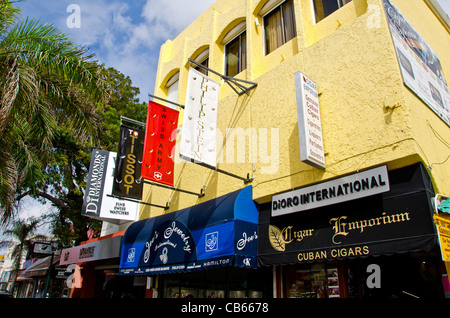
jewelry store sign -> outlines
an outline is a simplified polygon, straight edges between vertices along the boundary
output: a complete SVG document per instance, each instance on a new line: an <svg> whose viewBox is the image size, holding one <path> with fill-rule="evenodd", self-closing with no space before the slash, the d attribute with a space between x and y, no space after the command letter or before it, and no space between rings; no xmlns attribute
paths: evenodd
<svg viewBox="0 0 450 318"><path fill-rule="evenodd" d="M369 170L326 182L276 195L272 196L272 209L271 213L272 217L308 210L334 204L357 199L382 193L390 191L390 187L387 166L383 166Z"/></svg>
<svg viewBox="0 0 450 318"><path fill-rule="evenodd" d="M326 168L321 120L319 104L317 85L306 76L300 72L294 73L296 93L297 107L300 153L301 161L317 168L325 169Z"/></svg>

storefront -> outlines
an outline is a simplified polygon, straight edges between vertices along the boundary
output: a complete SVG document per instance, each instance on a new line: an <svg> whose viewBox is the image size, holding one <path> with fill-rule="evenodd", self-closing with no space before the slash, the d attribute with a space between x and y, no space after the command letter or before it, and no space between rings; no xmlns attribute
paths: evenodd
<svg viewBox="0 0 450 318"><path fill-rule="evenodd" d="M114 298L137 297L144 297L145 293L145 280L139 279L132 277L123 277L118 275L119 269L120 245L123 234L123 232L119 232L113 234L90 240L81 245L63 250L61 253L60 265L67 266L69 283L71 286L70 298Z"/></svg>
<svg viewBox="0 0 450 318"><path fill-rule="evenodd" d="M271 291L258 275L256 254L258 236L257 232L258 210L252 199L252 186L248 187L186 209L137 222L127 229L122 242L121 251L120 274L126 276L130 275L151 277L152 289L162 298L192 297L217 298L228 297L263 297L265 293ZM270 281L272 277L265 275Z"/></svg>
<svg viewBox="0 0 450 318"><path fill-rule="evenodd" d="M329 298L340 297L358 298L371 296L388 297L443 297L442 276L445 272L437 243L431 203L434 193L428 174L421 163L408 167L388 172L386 167L381 167L305 188L274 196L271 203L260 206L260 219L258 249L258 261L260 266L274 266L276 273L275 293L277 297Z"/></svg>

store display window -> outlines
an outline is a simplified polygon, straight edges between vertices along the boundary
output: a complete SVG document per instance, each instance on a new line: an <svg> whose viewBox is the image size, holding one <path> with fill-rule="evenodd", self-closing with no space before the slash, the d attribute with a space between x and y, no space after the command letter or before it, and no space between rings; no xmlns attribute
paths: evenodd
<svg viewBox="0 0 450 318"><path fill-rule="evenodd" d="M338 273L338 269L336 265L330 264L301 264L303 265L288 266L286 274L287 286L287 296L290 298L340 298Z"/></svg>

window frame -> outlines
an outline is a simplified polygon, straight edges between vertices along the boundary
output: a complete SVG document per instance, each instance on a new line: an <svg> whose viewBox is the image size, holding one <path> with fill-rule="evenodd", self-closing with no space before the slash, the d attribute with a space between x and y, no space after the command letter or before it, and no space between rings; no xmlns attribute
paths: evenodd
<svg viewBox="0 0 450 318"><path fill-rule="evenodd" d="M207 69L209 66L209 48L207 48L198 55L194 60L196 62L206 67ZM200 72L207 76L208 76L208 70L199 66L196 66L195 69Z"/></svg>
<svg viewBox="0 0 450 318"><path fill-rule="evenodd" d="M297 36L297 31L295 11L294 0L283 0L276 4L271 8L262 14L260 15L262 20L263 34L263 51L264 57L268 55L285 44L293 39ZM267 42L266 27L266 18L277 10L279 10L281 15L282 33L282 44L274 49L270 52L268 52ZM293 19L292 19L294 31L294 36L288 40L286 36L286 26L284 21L283 6L287 1L292 1L293 11Z"/></svg>
<svg viewBox="0 0 450 318"><path fill-rule="evenodd" d="M172 102L178 103L179 83L180 72L178 71L168 79L165 85L164 85L167 92L167 94L166 99ZM174 99L173 96L176 95ZM176 92L175 94L175 90L176 88Z"/></svg>
<svg viewBox="0 0 450 318"><path fill-rule="evenodd" d="M335 0L338 7L337 9L326 16L324 14L324 16L321 20L317 20L316 13L316 7L315 0L311 0L311 4L312 14L314 20L314 24L316 24L325 19L330 15L343 7L347 4L353 1L354 0ZM319 0L322 1L324 0ZM323 5L323 2L322 3Z"/></svg>
<svg viewBox="0 0 450 318"><path fill-rule="evenodd" d="M225 76L234 77L242 72L247 69L247 36L246 29L244 29L229 40L228 40L226 44L224 44L224 72ZM238 61L238 69L236 74L234 75L230 75L228 74L227 53L227 48L234 40L239 39ZM242 45L241 38L244 33L245 35L245 57L246 55L245 62L245 67L241 69L239 69L239 67L241 63L239 63L242 59Z"/></svg>

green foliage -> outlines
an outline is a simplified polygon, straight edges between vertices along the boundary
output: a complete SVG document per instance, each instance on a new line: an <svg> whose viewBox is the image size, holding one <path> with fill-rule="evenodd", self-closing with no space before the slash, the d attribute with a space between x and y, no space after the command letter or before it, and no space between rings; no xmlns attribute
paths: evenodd
<svg viewBox="0 0 450 318"><path fill-rule="evenodd" d="M53 232L65 246L87 239L88 230L97 234L100 229L100 222L81 216L83 197L92 149L98 148L116 152L120 126L120 115L145 122L147 105L138 101L139 89L132 86L131 79L111 67L107 69L92 59L93 55L72 43L68 37L51 25L28 19L18 22L19 12L10 1L0 0L0 136L0 222L7 223L15 212L15 203L27 195L45 202L49 202L57 208L57 213L51 215Z"/></svg>

